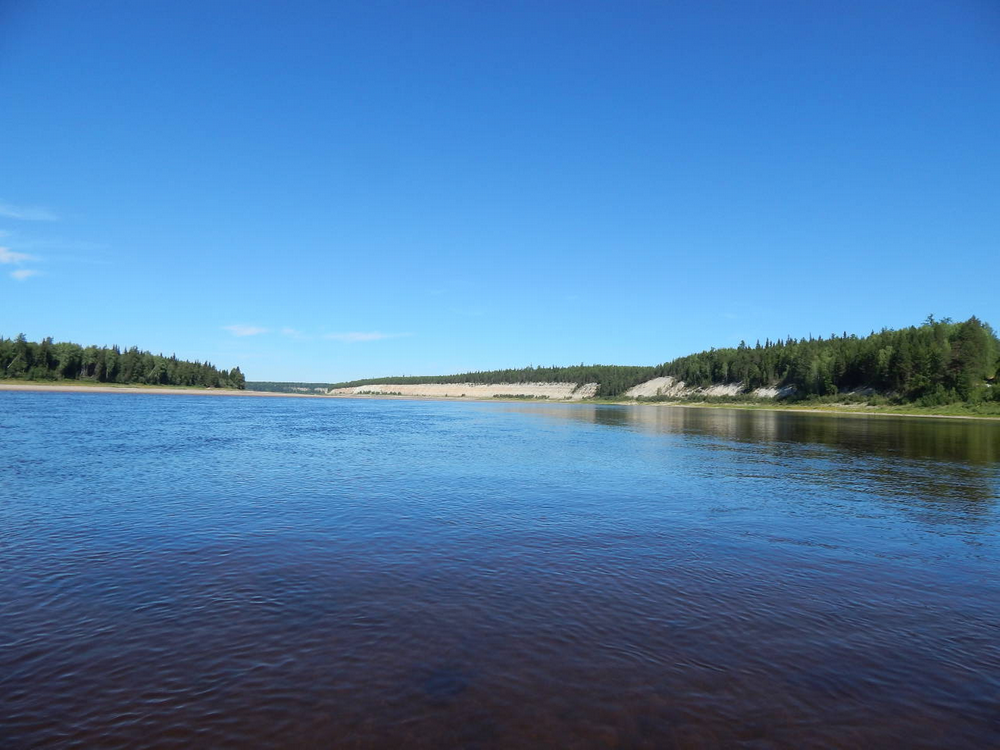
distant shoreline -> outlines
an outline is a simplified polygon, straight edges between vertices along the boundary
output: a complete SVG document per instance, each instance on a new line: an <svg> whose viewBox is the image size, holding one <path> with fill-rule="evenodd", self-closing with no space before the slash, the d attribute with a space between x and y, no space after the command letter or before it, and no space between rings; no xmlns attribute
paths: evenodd
<svg viewBox="0 0 1000 750"><path fill-rule="evenodd" d="M999 421L1000 416L940 414L884 411L877 407L867 410L786 406L765 404L653 402L590 400L563 401L559 400L502 398L480 398L453 396L432 396L367 394L331 395L226 389L99 385L77 385L26 383L0 383L0 391L84 393L125 393L142 394L285 398L434 401L459 401L483 403L503 403L553 405L606 405L655 408L672 407L691 409L733 409L749 411L795 412L839 416L869 416Z"/></svg>
<svg viewBox="0 0 1000 750"><path fill-rule="evenodd" d="M318 397L322 398L427 401L460 401L484 403L500 403L579 406L584 405L602 405L651 408L672 407L690 409L732 409L746 411L791 412L841 416L910 417L925 418L1000 421L1000 416L982 415L962 415L888 411L876 406L866 410L833 407L805 407L760 403L713 403L650 401L621 401L598 399L576 400L556 400L521 398L481 398L454 396L395 395L371 393L367 394L338 394Z"/></svg>
<svg viewBox="0 0 1000 750"><path fill-rule="evenodd" d="M50 384L28 383L0 383L0 391L60 392L69 393L121 393L144 394L177 395L229 396L310 398L325 398L325 396L315 395L214 388L192 388L115 385L73 385L57 383Z"/></svg>

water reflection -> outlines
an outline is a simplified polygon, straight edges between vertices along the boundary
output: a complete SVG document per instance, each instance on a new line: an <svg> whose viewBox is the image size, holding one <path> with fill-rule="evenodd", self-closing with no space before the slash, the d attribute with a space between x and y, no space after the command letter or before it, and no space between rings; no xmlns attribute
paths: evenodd
<svg viewBox="0 0 1000 750"><path fill-rule="evenodd" d="M680 433L710 435L732 440L758 443L775 442L815 443L871 454L993 465L1000 462L1000 421L949 419L921 419L889 416L839 415L799 412L639 405L635 406L589 405L562 407L516 405L513 409L522 412L658 433Z"/></svg>
<svg viewBox="0 0 1000 750"><path fill-rule="evenodd" d="M991 509L1000 494L1000 422L956 419L924 419L871 415L834 415L800 412L639 405L635 406L593 405L568 406L538 405L515 405L511 410L551 419L578 421L659 435L679 435L702 438L701 447L709 451L727 453L736 462L767 464L761 468L770 476L777 466L799 459L823 459L808 465L808 478L834 488L863 491L879 490L889 499L906 497L908 502L938 506L944 500L961 500L971 504L952 509L961 513L956 517L971 520Z"/></svg>

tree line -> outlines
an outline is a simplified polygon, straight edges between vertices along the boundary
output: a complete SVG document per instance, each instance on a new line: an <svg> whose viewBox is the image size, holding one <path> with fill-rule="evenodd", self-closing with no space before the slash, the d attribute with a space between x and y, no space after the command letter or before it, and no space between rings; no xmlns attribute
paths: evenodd
<svg viewBox="0 0 1000 750"><path fill-rule="evenodd" d="M265 381L249 381L245 384L248 390L265 392L294 393L325 394L330 384L321 383L287 382Z"/></svg>
<svg viewBox="0 0 1000 750"><path fill-rule="evenodd" d="M864 337L848 334L758 342L752 347L743 342L736 348L712 349L672 360L656 366L623 366L593 365L538 367L472 372L443 376L411 376L375 378L331 384L331 388L378 384L467 383L493 384L539 382L598 383L597 398L617 398L630 388L655 377L671 376L693 387L738 383L748 391L761 387L792 387L798 398L832 395L858 389L869 389L892 396L899 401L931 406L963 401L1000 400L1000 383L996 383L1000 354L1000 342L992 328L975 317L961 323L929 316L922 325L897 330L884 329Z"/></svg>
<svg viewBox="0 0 1000 750"><path fill-rule="evenodd" d="M0 378L46 381L90 381L104 383L186 386L245 389L245 379L238 366L231 370L219 369L207 362L179 360L176 356L167 357L139 350L136 346L123 351L117 346L107 347L87 346L66 342L54 342L50 336L39 343L28 341L22 333L14 339L6 339L0 336Z"/></svg>
<svg viewBox="0 0 1000 750"><path fill-rule="evenodd" d="M930 315L922 325L897 330L887 329L862 337L847 334L797 340L792 338L750 346L743 342L736 348L715 349L679 358L661 365L655 371L657 376L671 376L692 386L703 386L722 383L741 383L747 389L770 386L792 386L799 397L833 395L845 391L869 388L905 401L931 406L961 401L1000 400L1000 388L992 388L988 381L996 380L1000 343L992 328L975 317L957 323L947 319L937 321Z"/></svg>

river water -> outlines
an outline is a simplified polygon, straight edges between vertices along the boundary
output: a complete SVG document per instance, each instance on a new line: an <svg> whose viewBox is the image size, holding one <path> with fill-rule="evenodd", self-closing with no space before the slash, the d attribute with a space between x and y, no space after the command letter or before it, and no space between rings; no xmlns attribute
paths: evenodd
<svg viewBox="0 0 1000 750"><path fill-rule="evenodd" d="M0 392L0 743L1 747L172 747L513 748L518 747L985 748L1000 738L1000 423L654 407Z"/></svg>

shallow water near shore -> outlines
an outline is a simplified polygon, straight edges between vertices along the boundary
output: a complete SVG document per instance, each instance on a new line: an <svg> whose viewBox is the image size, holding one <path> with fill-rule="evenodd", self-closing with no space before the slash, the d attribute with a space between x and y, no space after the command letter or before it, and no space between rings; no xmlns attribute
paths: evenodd
<svg viewBox="0 0 1000 750"><path fill-rule="evenodd" d="M0 392L0 747L146 747L793 747L984 748L996 742L1000 722L1000 423L688 408L361 400L221 399L161 395Z"/></svg>

